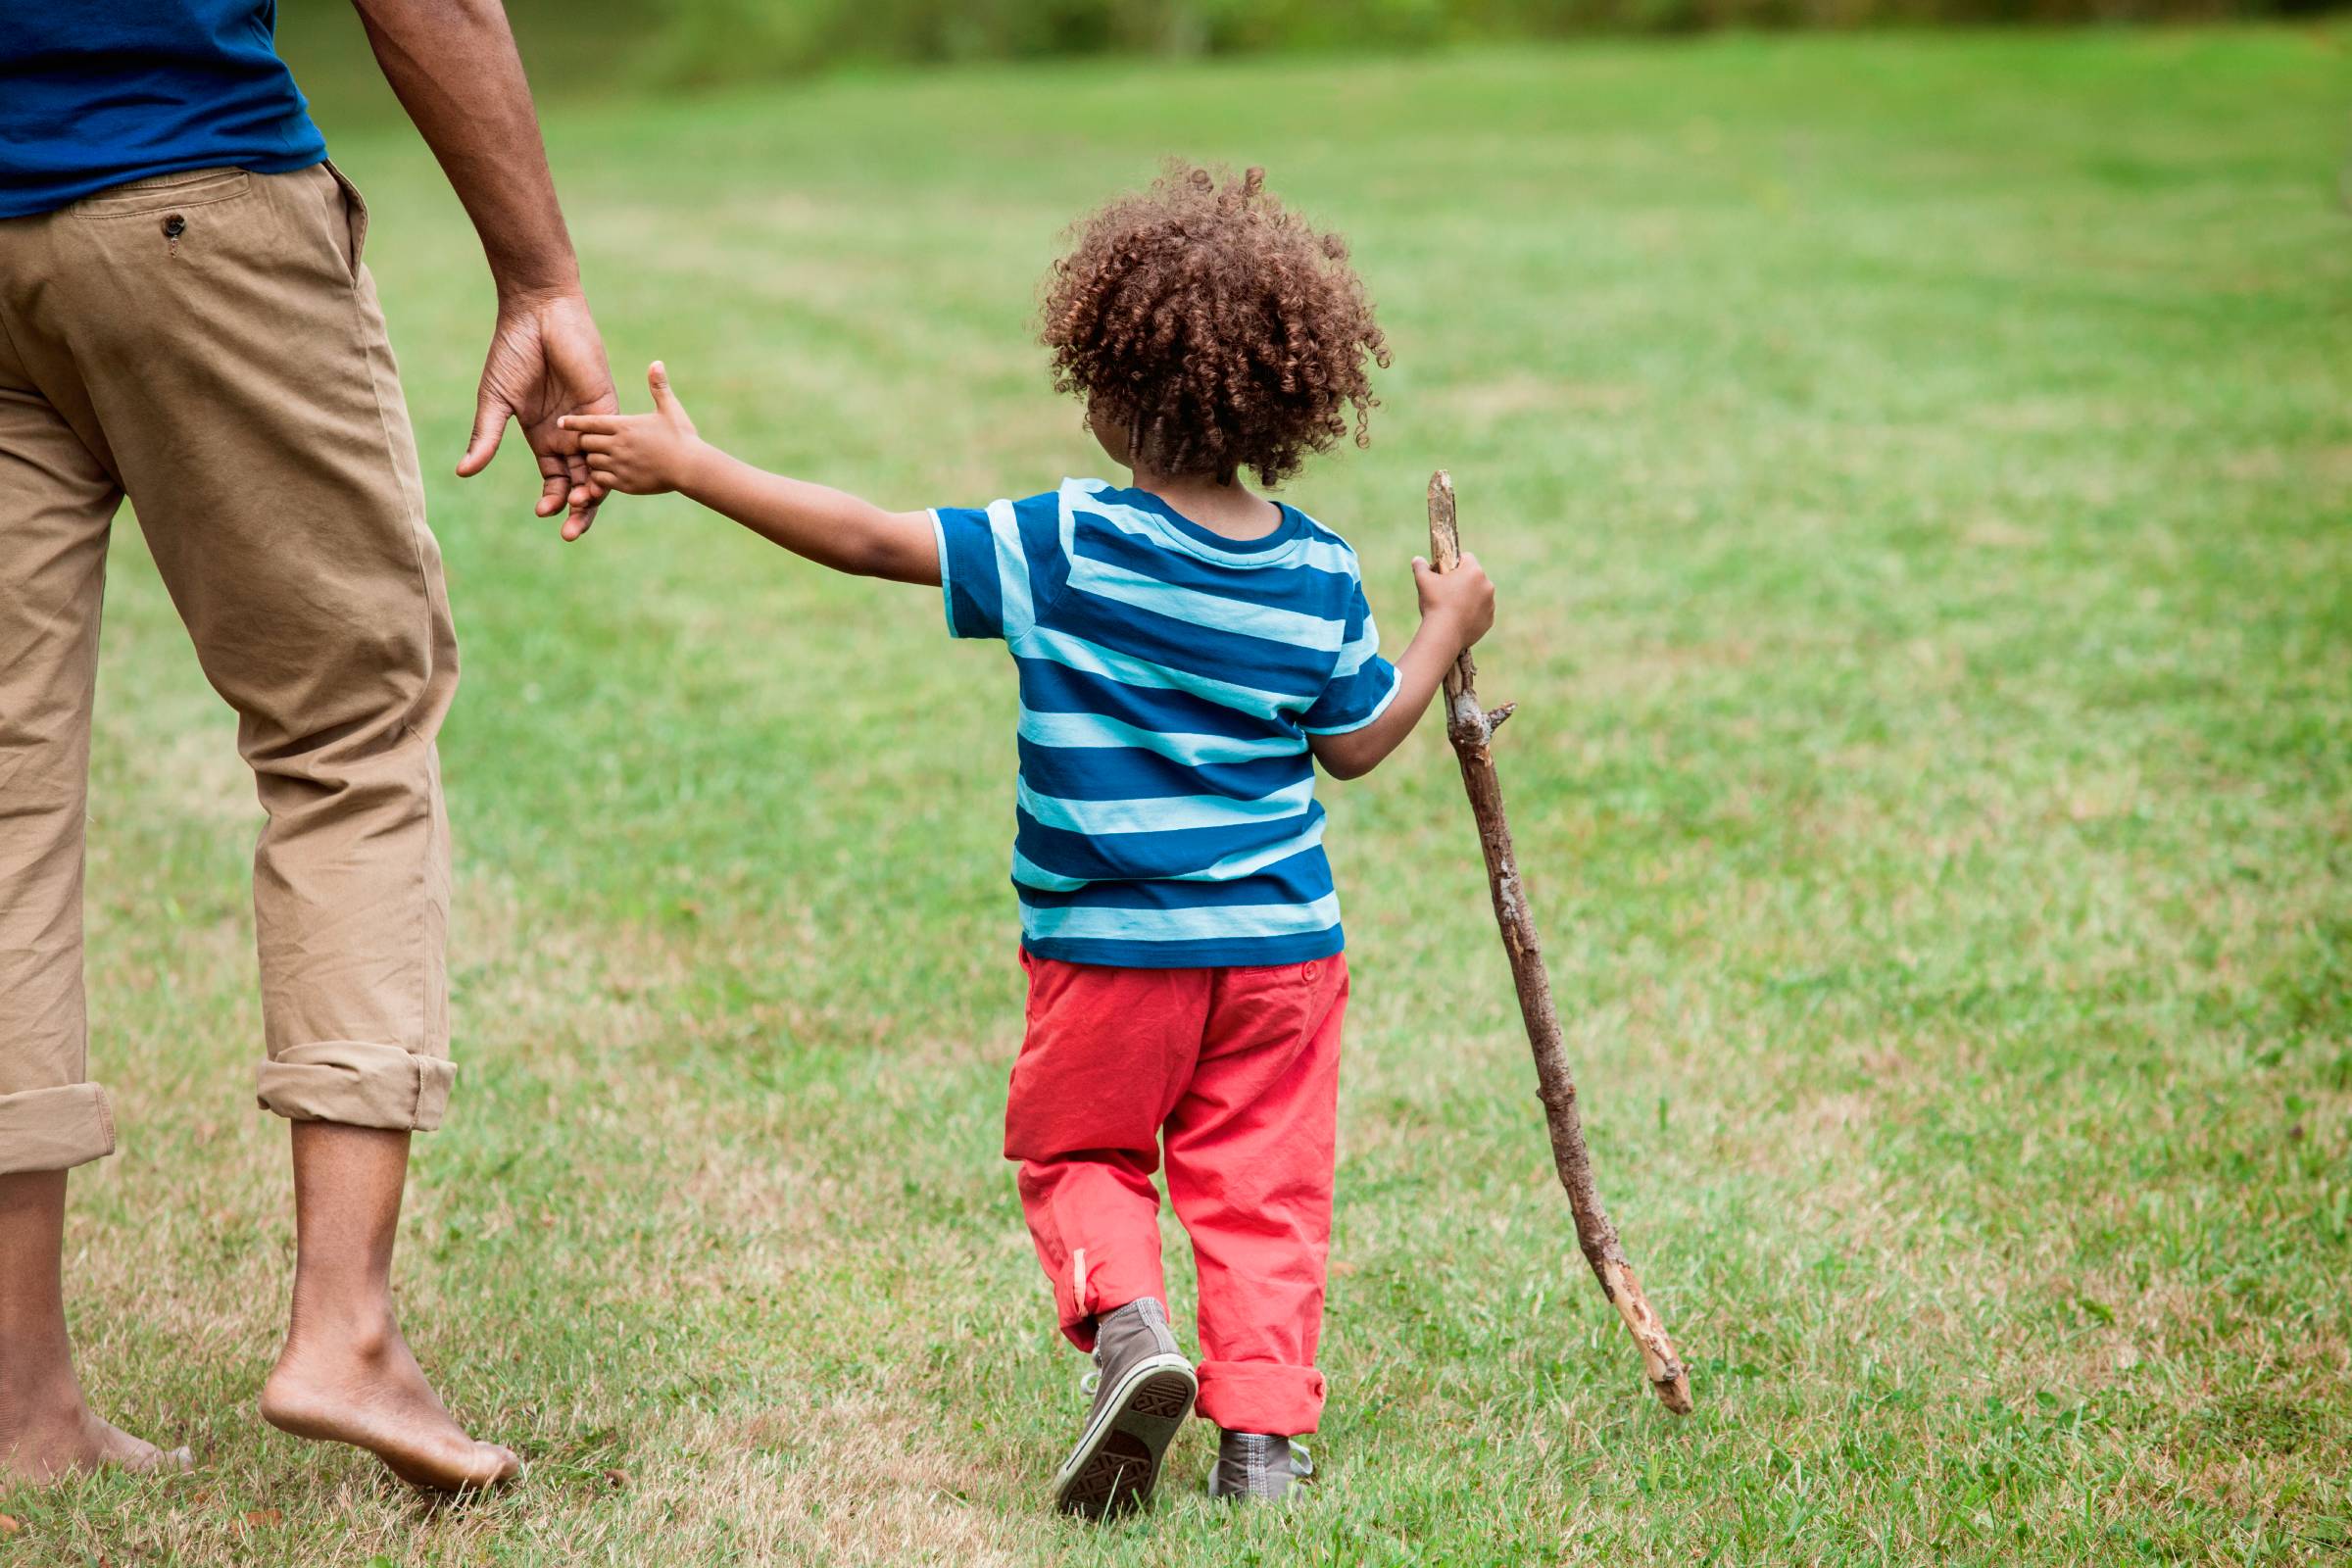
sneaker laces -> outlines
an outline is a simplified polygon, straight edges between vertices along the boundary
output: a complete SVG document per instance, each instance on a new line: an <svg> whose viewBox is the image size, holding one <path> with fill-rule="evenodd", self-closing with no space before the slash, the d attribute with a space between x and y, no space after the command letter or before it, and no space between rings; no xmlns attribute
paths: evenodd
<svg viewBox="0 0 2352 1568"><path fill-rule="evenodd" d="M1314 1466L1307 1448L1294 1440L1289 1446L1293 1460L1294 1476L1302 1480L1311 1478L1314 1474Z"/></svg>
<svg viewBox="0 0 2352 1568"><path fill-rule="evenodd" d="M1081 1383L1081 1392L1091 1397L1098 1393L1101 1385L1102 1373L1099 1368L1082 1374Z"/></svg>

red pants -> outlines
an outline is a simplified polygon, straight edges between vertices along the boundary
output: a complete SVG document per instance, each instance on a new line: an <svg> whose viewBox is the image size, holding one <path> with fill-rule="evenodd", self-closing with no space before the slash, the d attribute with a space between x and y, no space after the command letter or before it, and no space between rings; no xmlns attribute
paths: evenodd
<svg viewBox="0 0 2352 1568"><path fill-rule="evenodd" d="M1290 1436L1316 1430L1326 1386L1315 1366L1325 1290L1334 1175L1337 1069L1348 978L1344 956L1274 967L1142 969L1076 964L1023 956L1030 982L1026 1035L1012 1074L1006 1115L1005 1156L1020 1162L1018 1188L1039 1257L1054 1287L1061 1329L1081 1349L1093 1347L1096 1317L1146 1296L1166 1301L1153 1176L1164 1138L1169 1197L1193 1243L1198 1272L1199 1412L1225 1429Z"/></svg>

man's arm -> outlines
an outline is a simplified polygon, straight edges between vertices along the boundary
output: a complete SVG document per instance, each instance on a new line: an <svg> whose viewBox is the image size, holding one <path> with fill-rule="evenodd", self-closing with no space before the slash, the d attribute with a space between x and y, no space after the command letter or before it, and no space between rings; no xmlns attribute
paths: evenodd
<svg viewBox="0 0 2352 1568"><path fill-rule="evenodd" d="M498 291L498 319L481 380L471 440L456 471L463 477L480 472L494 457L509 416L517 420L545 480L537 511L543 517L567 509L563 537L573 540L586 530L605 492L592 480L575 437L556 423L563 415L618 410L604 349L582 291L576 262L550 173L534 107L506 15L498 0L354 0L382 72L444 171L480 237Z"/></svg>

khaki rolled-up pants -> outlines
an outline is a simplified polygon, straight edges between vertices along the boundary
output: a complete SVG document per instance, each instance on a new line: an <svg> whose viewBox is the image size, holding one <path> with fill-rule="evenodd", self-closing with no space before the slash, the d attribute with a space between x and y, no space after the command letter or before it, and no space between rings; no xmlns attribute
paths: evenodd
<svg viewBox="0 0 2352 1568"><path fill-rule="evenodd" d="M374 289L360 260L367 217L357 192L328 165L285 175L218 170L139 180L44 215L0 220L0 1173L63 1169L112 1152L116 1134L106 1091L88 1077L81 907L87 763L105 565L112 518L127 494L209 681L238 714L238 742L267 815L255 855L254 893L266 1036L258 1098L279 1115L383 1128L429 1129L441 1119L451 1087L444 954L449 858L434 742L459 673L438 548L426 526L415 446Z"/></svg>

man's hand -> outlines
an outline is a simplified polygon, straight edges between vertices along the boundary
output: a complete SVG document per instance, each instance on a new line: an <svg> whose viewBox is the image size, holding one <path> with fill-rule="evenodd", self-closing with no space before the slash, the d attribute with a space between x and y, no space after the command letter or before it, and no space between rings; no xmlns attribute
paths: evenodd
<svg viewBox="0 0 2352 1568"><path fill-rule="evenodd" d="M562 426L562 416L574 414L610 414L619 408L603 345L584 297L571 293L503 304L480 382L471 441L456 471L468 478L490 465L510 416L519 424L543 476L543 493L535 509L542 518L566 511L562 537L574 541L588 529L607 489L593 481L576 436Z"/></svg>
<svg viewBox="0 0 2352 1568"><path fill-rule="evenodd" d="M556 196L528 86L502 4L420 0L353 0L384 75L442 167L479 235L501 300L498 320L481 378L473 432L457 473L470 477L491 463L509 416L520 423L544 478L538 515L567 511L562 534L568 541L585 532L604 494L590 480L575 442L555 423L563 414L617 410L603 346L581 291L578 267Z"/></svg>
<svg viewBox="0 0 2352 1568"><path fill-rule="evenodd" d="M558 421L563 431L579 445L591 484L600 490L641 495L681 490L704 449L695 426L671 389L662 361L649 366L648 382L654 405L653 414L631 416L602 414L564 416Z"/></svg>
<svg viewBox="0 0 2352 1568"><path fill-rule="evenodd" d="M1427 627L1443 626L1454 655L1472 646L1493 627L1495 612L1495 589L1474 555L1464 551L1453 570L1438 572L1425 558L1415 557L1412 564L1423 624Z"/></svg>

